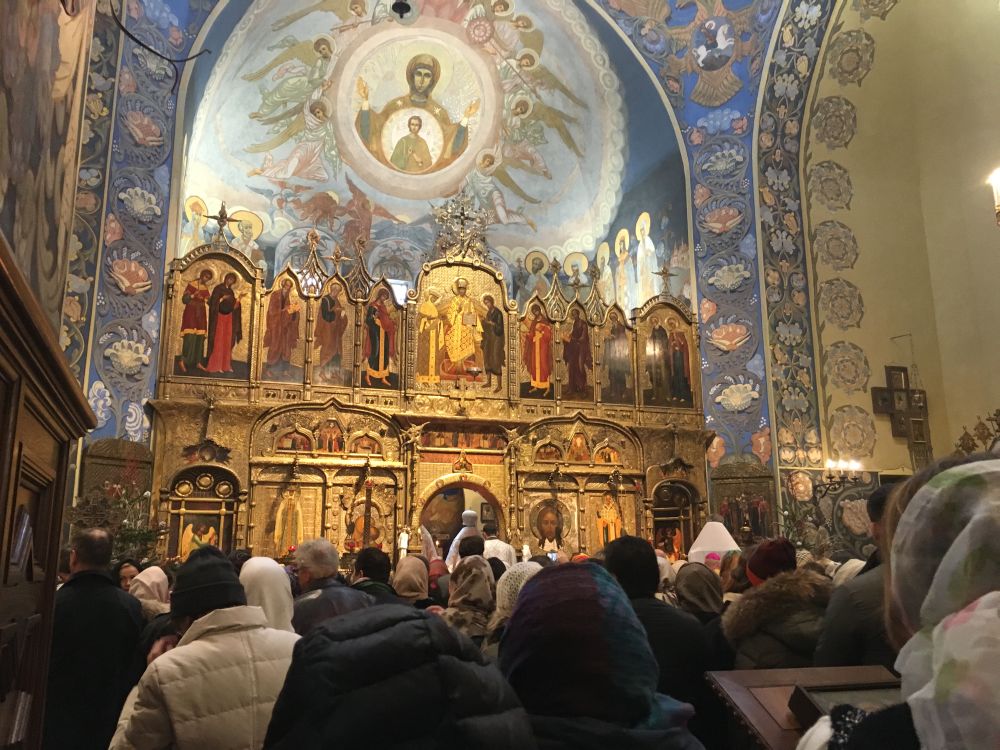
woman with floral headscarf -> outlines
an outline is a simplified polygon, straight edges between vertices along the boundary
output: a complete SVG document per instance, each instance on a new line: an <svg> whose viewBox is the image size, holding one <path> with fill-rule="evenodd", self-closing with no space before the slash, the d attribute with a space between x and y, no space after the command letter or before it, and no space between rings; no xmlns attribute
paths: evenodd
<svg viewBox="0 0 1000 750"><path fill-rule="evenodd" d="M495 609L496 585L492 570L486 560L481 555L474 555L461 559L452 573L449 584L449 605L441 615L452 627L468 636L477 646L481 646L486 635L488 619Z"/></svg>
<svg viewBox="0 0 1000 750"><path fill-rule="evenodd" d="M924 748L1000 748L1000 577L1000 460L990 455L944 459L917 474L894 491L889 500L883 532L887 554L886 599L886 624L889 638L900 651L895 666L902 679L901 692L905 702L870 715L851 706L837 706L801 739L799 750L843 747L859 750L892 746L896 750Z"/></svg>
<svg viewBox="0 0 1000 750"><path fill-rule="evenodd" d="M542 570L542 566L536 562L527 561L515 564L501 576L496 585L496 608L489 620L485 642L483 646L484 653L495 661L498 656L499 644L522 587L536 574Z"/></svg>

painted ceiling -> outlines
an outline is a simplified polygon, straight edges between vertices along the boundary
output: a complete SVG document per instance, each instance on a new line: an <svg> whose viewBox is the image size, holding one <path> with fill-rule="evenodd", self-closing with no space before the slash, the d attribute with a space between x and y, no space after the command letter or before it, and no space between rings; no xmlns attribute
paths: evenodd
<svg viewBox="0 0 1000 750"><path fill-rule="evenodd" d="M381 4L323 0L311 4L256 0L239 19L221 16L216 25L228 25L220 53L199 59L184 102L188 130L171 254L179 257L210 238L216 224L206 218L223 200L237 221L231 224L232 239L273 277L286 263L298 264L308 228L318 227L328 255L338 243L351 258L356 237L371 239L364 252L371 274L397 281L400 293L413 284L421 265L429 259L436 230L430 207L464 191L489 217L488 239L497 265L505 272L511 297L526 301L533 273L580 274L583 297L594 284L605 299L629 309L660 292L664 281L653 273L668 266L670 292L690 296L687 203L683 162L662 91L622 33L599 10L567 0L422 1L402 24Z"/></svg>

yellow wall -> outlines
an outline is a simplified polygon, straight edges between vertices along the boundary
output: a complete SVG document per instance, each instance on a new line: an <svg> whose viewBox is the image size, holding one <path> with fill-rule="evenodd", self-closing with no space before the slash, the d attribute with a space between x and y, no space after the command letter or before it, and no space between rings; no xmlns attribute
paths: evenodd
<svg viewBox="0 0 1000 750"><path fill-rule="evenodd" d="M916 364L928 395L932 436L936 455L949 453L962 427L987 409L1000 408L1000 383L992 383L1000 357L986 330L1000 309L994 286L1000 277L1000 229L995 224L989 190L982 184L987 173L1000 164L1000 102L994 77L1000 72L1000 44L969 42L999 38L1000 13L994 3L968 1L944 4L903 1L887 17L862 20L850 5L840 12L844 30L862 28L876 40L875 66L860 85L841 85L824 69L813 94L819 98L836 94L848 98L857 108L859 130L847 148L829 149L808 132L806 166L830 158L849 170L855 190L850 210L830 212L814 201L808 214L812 225L831 217L853 228L861 251L853 270L836 271L814 260L818 281L839 276L857 284L864 296L865 314L860 327L843 331L828 325L819 338L824 346L838 340L849 340L865 349L872 371L869 387L883 385L885 364L910 365L909 341L892 342L891 337L911 332ZM905 440L891 437L888 417L875 416L878 437L873 457L862 459L866 467L884 470L910 465ZM870 391L848 395L827 385L830 408L852 403L871 411Z"/></svg>

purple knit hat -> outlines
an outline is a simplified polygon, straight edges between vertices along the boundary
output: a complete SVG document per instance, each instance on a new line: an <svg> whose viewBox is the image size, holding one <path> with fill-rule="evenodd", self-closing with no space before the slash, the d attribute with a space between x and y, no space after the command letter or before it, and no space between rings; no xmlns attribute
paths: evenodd
<svg viewBox="0 0 1000 750"><path fill-rule="evenodd" d="M631 727L648 719L656 701L658 668L644 630L623 590L609 573L597 564L585 563L550 567L536 574L522 589L501 641L499 666L530 714L570 717L589 717Z"/></svg>

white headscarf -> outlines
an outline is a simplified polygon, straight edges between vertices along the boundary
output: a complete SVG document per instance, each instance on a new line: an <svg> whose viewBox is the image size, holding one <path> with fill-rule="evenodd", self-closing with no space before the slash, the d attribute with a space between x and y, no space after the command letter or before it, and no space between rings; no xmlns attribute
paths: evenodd
<svg viewBox="0 0 1000 750"><path fill-rule="evenodd" d="M902 693L912 711L914 725L923 748L996 747L1000 733L1000 591L1000 459L961 465L937 475L916 493L902 514L893 539L890 561L892 608L915 635L903 646L895 665L902 677Z"/></svg>
<svg viewBox="0 0 1000 750"><path fill-rule="evenodd" d="M526 561L513 564L499 579L496 590L496 608L490 622L490 630L494 629L498 625L503 623L511 616L519 594L524 585L535 575L543 569L537 562Z"/></svg>
<svg viewBox="0 0 1000 750"><path fill-rule="evenodd" d="M866 562L863 560L852 558L844 562L838 566L832 576L833 587L837 587L846 583L856 577L865 566Z"/></svg>
<svg viewBox="0 0 1000 750"><path fill-rule="evenodd" d="M741 549L724 525L716 521L709 521L702 529L692 545L688 554L688 561L704 563L706 554L716 552L721 559L728 551Z"/></svg>
<svg viewBox="0 0 1000 750"><path fill-rule="evenodd" d="M293 600L289 578L283 567L273 559L266 557L252 557L243 564L239 578L246 592L247 604L262 608L268 621L269 627L294 633L292 625Z"/></svg>
<svg viewBox="0 0 1000 750"><path fill-rule="evenodd" d="M659 583L661 587L666 579L668 583L672 584L676 578L677 572L666 557L657 556L657 563L659 571Z"/></svg>
<svg viewBox="0 0 1000 750"><path fill-rule="evenodd" d="M143 614L147 619L151 619L157 615L169 611L169 582L167 576L161 568L154 565L142 571L133 579L128 592L141 602Z"/></svg>

